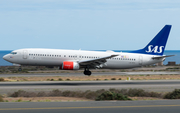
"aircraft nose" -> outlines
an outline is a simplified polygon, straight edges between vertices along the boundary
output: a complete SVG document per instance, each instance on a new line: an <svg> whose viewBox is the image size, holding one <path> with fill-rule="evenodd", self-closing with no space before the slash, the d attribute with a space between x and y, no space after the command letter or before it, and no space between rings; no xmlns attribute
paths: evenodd
<svg viewBox="0 0 180 113"><path fill-rule="evenodd" d="M8 55L4 55L3 58L3 59L7 61L8 59Z"/></svg>

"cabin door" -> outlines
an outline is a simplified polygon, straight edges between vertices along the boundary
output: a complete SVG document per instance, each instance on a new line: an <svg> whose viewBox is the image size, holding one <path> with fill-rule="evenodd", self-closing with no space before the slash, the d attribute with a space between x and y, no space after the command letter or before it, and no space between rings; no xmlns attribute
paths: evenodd
<svg viewBox="0 0 180 113"><path fill-rule="evenodd" d="M143 57L141 56L139 56L139 65L142 65L143 63Z"/></svg>
<svg viewBox="0 0 180 113"><path fill-rule="evenodd" d="M28 50L24 50L23 53L23 59L27 59L28 52L26 51Z"/></svg>

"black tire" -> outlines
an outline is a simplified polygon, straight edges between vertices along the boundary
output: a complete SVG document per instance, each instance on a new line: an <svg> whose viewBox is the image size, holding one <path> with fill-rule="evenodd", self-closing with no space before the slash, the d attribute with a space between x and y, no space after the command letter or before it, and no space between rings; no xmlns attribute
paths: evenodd
<svg viewBox="0 0 180 113"><path fill-rule="evenodd" d="M87 71L87 75L90 76L91 75L91 71Z"/></svg>
<svg viewBox="0 0 180 113"><path fill-rule="evenodd" d="M84 75L87 75L87 71L84 71Z"/></svg>
<svg viewBox="0 0 180 113"><path fill-rule="evenodd" d="M18 68L18 71L22 71L22 68Z"/></svg>
<svg viewBox="0 0 180 113"><path fill-rule="evenodd" d="M91 71L84 71L84 75L86 75L90 76L91 75Z"/></svg>

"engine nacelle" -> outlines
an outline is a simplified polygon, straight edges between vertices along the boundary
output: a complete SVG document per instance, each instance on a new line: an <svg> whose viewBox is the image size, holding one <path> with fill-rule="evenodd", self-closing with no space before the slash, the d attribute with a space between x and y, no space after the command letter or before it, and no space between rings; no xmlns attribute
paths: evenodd
<svg viewBox="0 0 180 113"><path fill-rule="evenodd" d="M64 61L61 68L63 70L78 70L80 67L78 63L77 62L65 61Z"/></svg>

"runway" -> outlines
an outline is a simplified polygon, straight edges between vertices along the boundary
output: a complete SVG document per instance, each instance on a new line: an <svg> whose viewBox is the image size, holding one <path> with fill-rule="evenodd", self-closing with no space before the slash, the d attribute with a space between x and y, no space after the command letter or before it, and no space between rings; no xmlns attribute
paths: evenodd
<svg viewBox="0 0 180 113"><path fill-rule="evenodd" d="M180 110L180 100L156 100L152 101L103 101L97 102L99 101L83 102L39 102L33 103L35 102L9 103L0 103L0 112L3 113L25 113L23 112L30 113L34 112L37 113L41 113L39 112L48 113L52 112L55 113L99 113L97 112L104 113L111 113L109 112L118 113L122 112L125 113L158 113L178 113Z"/></svg>
<svg viewBox="0 0 180 113"><path fill-rule="evenodd" d="M0 82L0 94L5 93L13 92L21 89L21 90L38 92L39 91L51 91L55 89L64 90L79 90L83 91L90 90L107 89L112 88L121 89L126 88L124 89L135 88L140 88L148 91L165 92L173 91L175 89L179 89L180 85L180 80L136 80L130 81L116 80L114 81L48 81L40 82L42 81L34 82Z"/></svg>
<svg viewBox="0 0 180 113"><path fill-rule="evenodd" d="M166 71L168 72L162 71L158 71L156 72L150 71L134 72L93 72L92 70L92 76L96 76L107 75L180 75L180 71L172 72ZM37 76L35 77L39 77L44 76L42 77L49 76L85 76L82 71L82 73L78 72L75 72L73 73L27 73L23 74L25 73L21 74L0 74L0 77L33 77Z"/></svg>
<svg viewBox="0 0 180 113"><path fill-rule="evenodd" d="M21 90L38 92L39 91L51 91L55 89L64 90L80 90L84 91L89 90L108 89L112 88L121 89L126 88L124 89L135 88L140 88L148 91L163 92L169 92L174 90L175 89L179 89L180 85L180 80L136 80L128 81L120 80L116 80L114 81L48 81L28 82L0 82L0 94L4 94L13 92L21 89ZM143 71L141 72L97 72L92 75L95 76L114 75L158 75L169 74L167 75L175 74L179 75L180 73L180 72L163 72ZM36 76L40 77L49 76L84 76L83 74L78 72L79 73L37 73L17 74L0 74L0 77L32 77Z"/></svg>

